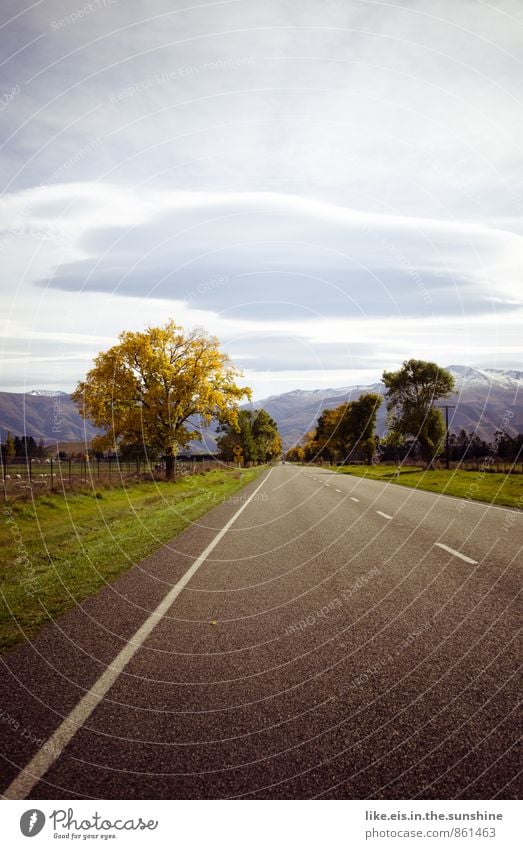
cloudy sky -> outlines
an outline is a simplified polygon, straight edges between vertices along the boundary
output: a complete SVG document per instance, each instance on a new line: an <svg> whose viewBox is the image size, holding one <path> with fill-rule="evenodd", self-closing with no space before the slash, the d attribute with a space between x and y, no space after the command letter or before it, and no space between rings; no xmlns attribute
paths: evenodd
<svg viewBox="0 0 523 849"><path fill-rule="evenodd" d="M521 368L522 267L523 263L522 70L523 5L520 0L395 0L224 0L198 3L174 0L3 0L1 13L0 114L2 148L0 205L2 390L72 389L98 351L112 344L123 329L140 329L172 317L187 328L200 325L217 334L259 398L282 391L368 383L409 356L482 367Z"/></svg>

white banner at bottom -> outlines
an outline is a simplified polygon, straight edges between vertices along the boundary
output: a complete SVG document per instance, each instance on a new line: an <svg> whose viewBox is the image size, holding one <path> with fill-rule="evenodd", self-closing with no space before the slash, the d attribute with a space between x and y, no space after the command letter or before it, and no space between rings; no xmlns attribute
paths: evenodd
<svg viewBox="0 0 523 849"><path fill-rule="evenodd" d="M79 845L112 846L119 848L145 846L149 849L180 846L201 849L276 849L283 846L310 849L325 847L353 849L403 846L408 847L479 847L486 849L511 849L522 844L516 831L520 803L516 801L352 801L279 801L275 800L199 801L98 800L38 801L32 802L4 801L0 808L0 825L5 847L39 847Z"/></svg>

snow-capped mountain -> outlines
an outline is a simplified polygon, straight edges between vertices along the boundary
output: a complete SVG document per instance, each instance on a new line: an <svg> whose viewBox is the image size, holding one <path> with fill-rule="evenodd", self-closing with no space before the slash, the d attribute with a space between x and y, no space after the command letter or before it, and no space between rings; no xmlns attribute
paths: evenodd
<svg viewBox="0 0 523 849"><path fill-rule="evenodd" d="M33 390L25 394L30 396L39 397L54 397L52 398L61 397L68 397L68 394L65 392L57 390Z"/></svg>
<svg viewBox="0 0 523 849"><path fill-rule="evenodd" d="M467 387L492 385L501 388L505 388L514 390L523 389L523 371L495 369L476 369L469 367L457 365L452 365L447 368L454 375L457 385L462 384Z"/></svg>

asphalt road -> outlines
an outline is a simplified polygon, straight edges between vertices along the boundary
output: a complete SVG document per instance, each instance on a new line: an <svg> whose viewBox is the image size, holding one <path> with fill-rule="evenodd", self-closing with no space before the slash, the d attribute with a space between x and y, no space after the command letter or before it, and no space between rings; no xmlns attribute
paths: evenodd
<svg viewBox="0 0 523 849"><path fill-rule="evenodd" d="M523 516L516 512L314 469L286 465L274 468L98 594L45 629L35 641L5 656L1 671L0 735L3 755L2 788L7 797L43 799L64 798L515 798L518 768L518 555L522 540ZM151 614L167 598L160 616Z"/></svg>

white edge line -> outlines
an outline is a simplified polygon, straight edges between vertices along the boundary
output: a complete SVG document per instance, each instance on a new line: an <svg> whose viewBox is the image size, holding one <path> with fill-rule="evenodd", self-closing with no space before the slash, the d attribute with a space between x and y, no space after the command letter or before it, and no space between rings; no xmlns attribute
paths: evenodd
<svg viewBox="0 0 523 849"><path fill-rule="evenodd" d="M442 543L436 542L434 545L439 547L449 553L455 556L472 565L478 565L478 561L474 560L473 559L446 545Z"/></svg>
<svg viewBox="0 0 523 849"><path fill-rule="evenodd" d="M6 799L24 799L59 757L65 748L102 700L110 688L176 599L186 585L266 481L271 473L272 468L245 502L219 532L172 589L168 593L93 685L46 742L12 782L2 795Z"/></svg>
<svg viewBox="0 0 523 849"><path fill-rule="evenodd" d="M393 518L393 517L381 511L377 510L376 513L381 516L389 520Z"/></svg>

